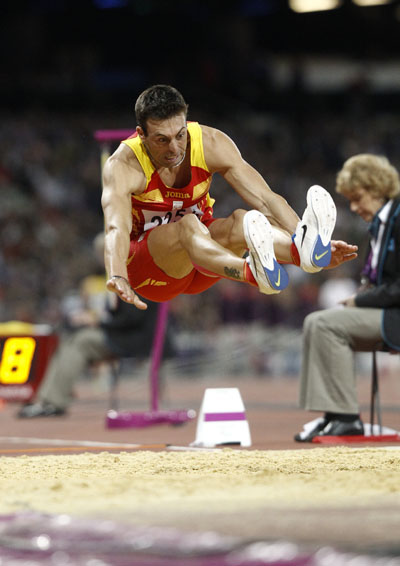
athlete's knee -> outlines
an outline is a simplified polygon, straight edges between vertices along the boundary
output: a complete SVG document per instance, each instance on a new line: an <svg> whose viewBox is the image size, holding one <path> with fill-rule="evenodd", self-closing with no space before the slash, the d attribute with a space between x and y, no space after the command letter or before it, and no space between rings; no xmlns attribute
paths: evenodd
<svg viewBox="0 0 400 566"><path fill-rule="evenodd" d="M247 211L243 209L235 209L230 216L232 220L233 224L234 227L238 226L242 227L243 222L243 218Z"/></svg>
<svg viewBox="0 0 400 566"><path fill-rule="evenodd" d="M205 235L209 235L210 233L207 227L203 224L200 221L195 214L188 214L184 216L178 223L180 236L186 239L194 236L199 233L201 233Z"/></svg>
<svg viewBox="0 0 400 566"><path fill-rule="evenodd" d="M233 248L237 247L242 245L244 241L243 228L243 218L247 211L243 209L235 209L229 217L230 223L229 229L226 234L227 241L225 243L226 247Z"/></svg>

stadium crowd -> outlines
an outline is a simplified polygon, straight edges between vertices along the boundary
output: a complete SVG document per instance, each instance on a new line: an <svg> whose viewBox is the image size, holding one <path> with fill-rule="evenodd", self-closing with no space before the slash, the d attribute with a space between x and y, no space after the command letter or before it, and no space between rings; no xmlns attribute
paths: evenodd
<svg viewBox="0 0 400 566"><path fill-rule="evenodd" d="M0 128L0 317L2 321L19 320L57 325L62 321L64 299L82 278L95 270L96 263L91 250L93 237L102 229L100 161L100 150L92 135L96 129L107 127L135 127L131 118L127 124L125 116L116 116L113 125L103 123L101 115L32 112L2 118ZM395 163L400 154L396 120L391 115L375 114L367 123L348 112L339 118L326 110L303 115L299 123L278 112L228 116L189 115L189 118L213 124L228 132L242 149L243 156L260 171L273 189L283 195L301 216L305 193L311 184L319 183L333 194L335 177L340 164L348 155L366 151L384 154ZM319 289L324 280L339 277L331 271L310 277L296 268L289 268L292 285L280 296L266 297L251 287L224 280L204 295L177 298L171 306L176 325L185 329L213 327L222 323L241 323L255 321L267 325L281 324L300 328L305 315L319 307ZM338 208L338 222L333 236L357 244L362 243L363 231L357 220L350 216L339 195L334 195ZM239 205L236 194L217 177L211 191L216 201L215 214L223 214ZM339 269L343 277L355 278L361 267L358 260Z"/></svg>

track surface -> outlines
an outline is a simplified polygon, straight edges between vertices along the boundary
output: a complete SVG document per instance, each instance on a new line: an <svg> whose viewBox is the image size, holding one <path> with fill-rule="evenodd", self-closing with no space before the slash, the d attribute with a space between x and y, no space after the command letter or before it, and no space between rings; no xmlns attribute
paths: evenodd
<svg viewBox="0 0 400 566"><path fill-rule="evenodd" d="M157 425L139 429L108 429L105 423L108 406L108 392L92 381L82 381L76 391L77 397L67 416L24 420L15 418L19 404L8 402L0 410L1 431L0 436L0 453L10 455L42 453L67 453L89 451L150 449L159 450L168 445L187 447L196 439L197 419L179 426ZM315 449L315 445L296 443L292 436L301 429L304 423L313 419L320 414L306 412L297 408L298 379L281 377L271 380L237 376L219 381L195 378L167 378L162 388L161 409L193 409L199 411L205 389L215 387L237 387L241 394L250 428L253 449ZM383 411L383 424L400 431L400 382L396 371L391 371L381 377L381 402ZM119 391L120 410L147 411L149 407L147 378L143 378L122 381ZM370 381L368 376L359 378L359 398L364 421L369 422Z"/></svg>

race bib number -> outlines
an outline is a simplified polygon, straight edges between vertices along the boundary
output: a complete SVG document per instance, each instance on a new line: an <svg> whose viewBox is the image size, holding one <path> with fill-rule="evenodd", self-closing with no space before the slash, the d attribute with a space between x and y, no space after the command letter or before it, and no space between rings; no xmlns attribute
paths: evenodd
<svg viewBox="0 0 400 566"><path fill-rule="evenodd" d="M155 227L179 221L182 217L188 214L195 214L200 220L204 212L197 205L193 205L193 206L185 208L178 208L171 211L162 211L158 212L146 210L142 211L144 218L144 232Z"/></svg>

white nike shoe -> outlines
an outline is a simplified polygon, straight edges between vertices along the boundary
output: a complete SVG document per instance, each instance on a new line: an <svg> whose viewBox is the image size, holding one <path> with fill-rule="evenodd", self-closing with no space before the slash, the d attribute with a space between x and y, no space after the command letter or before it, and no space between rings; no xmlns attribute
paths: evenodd
<svg viewBox="0 0 400 566"><path fill-rule="evenodd" d="M273 294L278 293L287 287L289 280L288 275L284 268L277 262L274 251L273 240L273 234L271 226L267 218L260 212L256 210L251 210L246 213L243 219L244 234L249 251L249 256L247 259L252 273L257 282L260 292L266 294Z"/></svg>
<svg viewBox="0 0 400 566"><path fill-rule="evenodd" d="M292 239L295 244L300 256L300 266L305 272L312 273L318 272L329 264L331 260L331 236L335 226L336 220L336 207L330 194L323 187L316 185L312 185L307 192L307 205L302 218L297 227Z"/></svg>

